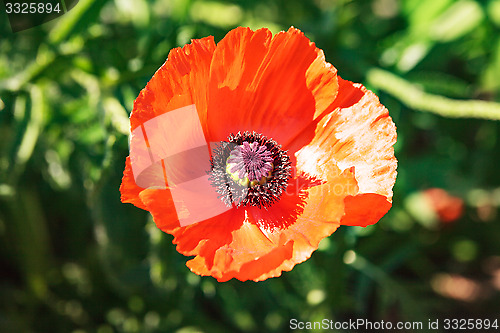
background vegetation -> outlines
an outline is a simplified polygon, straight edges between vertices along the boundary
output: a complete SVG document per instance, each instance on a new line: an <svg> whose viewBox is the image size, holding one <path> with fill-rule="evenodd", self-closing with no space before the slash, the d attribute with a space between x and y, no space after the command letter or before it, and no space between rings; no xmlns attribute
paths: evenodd
<svg viewBox="0 0 500 333"><path fill-rule="evenodd" d="M2 6L0 37L0 332L288 332L291 317L308 322L328 318L336 321L361 318L377 321L423 321L448 318L500 318L500 220L500 138L500 72L500 1L448 0L374 0L370 1L322 0L191 1L187 0L82 0L68 14L36 28L12 34ZM211 34L218 41L231 29L239 25L270 28L274 33L292 25L299 28L322 49L343 78L363 83L378 94L398 126L396 153L399 163L393 208L377 225L367 228L342 227L322 243L311 259L279 277L258 283L233 281L218 284L213 278L195 276L184 266L188 258L176 253L171 236L157 230L148 213L120 202L118 189L128 150L128 115L139 92L165 60L170 49ZM422 191L434 187L442 188L465 201L464 212L455 222L441 223Z"/></svg>

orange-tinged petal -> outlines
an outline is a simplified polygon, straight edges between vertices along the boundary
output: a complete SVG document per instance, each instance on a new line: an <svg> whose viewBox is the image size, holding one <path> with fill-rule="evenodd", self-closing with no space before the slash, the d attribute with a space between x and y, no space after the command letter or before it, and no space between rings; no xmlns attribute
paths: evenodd
<svg viewBox="0 0 500 333"><path fill-rule="evenodd" d="M147 210L147 208L144 204L139 197L140 192L145 189L141 187L137 186L136 182L133 175L132 168L130 162L130 157L127 157L121 185L120 184L121 201L124 203L130 203L141 209Z"/></svg>
<svg viewBox="0 0 500 333"><path fill-rule="evenodd" d="M395 182L397 161L394 156L393 145L396 140L396 133L394 124L391 119L386 108L380 104L376 96L361 85L352 83L339 78L340 86L338 101L335 102L336 110L328 114L316 124L312 124L315 128L315 137L296 154L297 159L297 168L309 174L326 179L331 172L330 168L335 165L343 170L354 166L359 187L361 193L377 193L392 198L392 188Z"/></svg>
<svg viewBox="0 0 500 333"><path fill-rule="evenodd" d="M133 110L130 117L131 126L132 130L161 114L195 103L201 120L206 119L206 106L207 102L206 85L208 78L212 54L215 49L215 44L212 36L197 40L193 40L191 44L171 50L168 59L156 73L141 92L135 101ZM130 157L128 157L123 179L120 189L122 202L131 203L142 209L147 209L140 199L139 195L144 188L139 187L136 183L130 164ZM207 131L204 121L201 122L206 135ZM156 140L152 136L149 140Z"/></svg>
<svg viewBox="0 0 500 333"><path fill-rule="evenodd" d="M307 145L301 148L296 154L298 170L330 182L329 177L334 174L337 167L343 170L354 167L357 184L359 191L351 194L346 198L346 212L341 224L349 225L366 226L377 222L390 208L392 199L392 189L396 176L397 161L394 155L393 145L396 140L396 130L387 110L373 93L361 85L352 83L339 78L340 87L338 96L334 104L335 110L322 118L317 123L313 123L303 132L306 136L314 128L314 137ZM292 151L301 145L294 141L290 146Z"/></svg>
<svg viewBox="0 0 500 333"><path fill-rule="evenodd" d="M210 275L221 281L226 281L232 278L236 278L243 281L248 280L258 281L281 275L282 271L291 270L295 265L309 258L322 239L332 234L337 228L344 213L344 198L350 194L358 191L352 170L346 170L331 179L337 185L334 189L325 184L319 184L312 182L305 186L303 182L291 181L287 194L275 205L269 208L268 214L264 211L257 208L246 208L246 216L240 227L231 231L231 242L219 242L218 245L224 244L213 252L214 248L208 253L198 252L198 255L187 263L188 267L194 272L201 275ZM284 226L279 226L276 219L281 215L286 219L289 215L294 217L294 221L283 222Z"/></svg>
<svg viewBox="0 0 500 333"><path fill-rule="evenodd" d="M147 210L151 213L158 228L165 232L171 233L179 227L178 217L169 189L145 189L139 195Z"/></svg>
<svg viewBox="0 0 500 333"><path fill-rule="evenodd" d="M242 281L250 280L261 281L271 277L275 277L280 276L283 270L288 271L292 269L295 263L291 263L290 259L292 259L293 255L294 241L290 240L285 244L281 246L277 246L259 258L246 262L240 267L239 271L232 271L224 272L218 279L219 282L227 281L233 278L236 278Z"/></svg>
<svg viewBox="0 0 500 333"><path fill-rule="evenodd" d="M249 275L249 273L242 268L235 277L241 280L250 279L258 281L281 275L281 271L290 271L296 264L307 260L318 247L320 241L324 238L332 234L338 227L341 219L344 213L344 199L349 193L357 190L354 178L354 174L349 169L331 179L338 185L336 189L330 188L325 184L310 187L306 190L307 196L303 212L292 225L283 230L275 230L271 233L267 233L269 238L274 237L276 243L280 244L274 258L280 258L279 253L284 260L280 265L270 271L268 270L269 266L262 265L260 271L255 264L253 270L253 275ZM289 259L283 255L289 253L283 249L293 243L293 250Z"/></svg>
<svg viewBox="0 0 500 333"><path fill-rule="evenodd" d="M163 231L174 235L174 239L173 243L177 244L177 250L181 253L187 255L194 255L201 251L209 256L206 252L210 252L210 247L218 248L231 241L230 232L242 225L244 218L244 212L233 209L229 210L224 213L201 222L181 227L178 220L179 216L189 212L176 211L172 196L169 189L147 189L141 192L140 197L152 215L157 226ZM205 242L210 239L210 242Z"/></svg>
<svg viewBox="0 0 500 333"><path fill-rule="evenodd" d="M224 39L218 44L213 56L209 92L208 126L217 140L224 140L228 134L240 131L256 131L274 139L284 146L297 135L316 117L330 107L337 93L336 68L325 62L323 52L315 47L304 34L297 29L291 28L286 32L280 32L273 37L268 29L261 29L254 32L247 28L237 28L228 33Z"/></svg>
<svg viewBox="0 0 500 333"><path fill-rule="evenodd" d="M397 141L396 128L387 110L379 101L376 95L361 85L340 79L340 87L339 96L358 96L362 93L358 101L351 105L353 101L348 99L341 102L338 111L329 126L335 129L334 137L336 141L332 148L333 157L339 167L344 169L355 165L356 177L361 193L375 193L386 196L390 201L392 197L392 188L395 182L396 176L397 161L394 155L393 145Z"/></svg>
<svg viewBox="0 0 500 333"><path fill-rule="evenodd" d="M240 210L232 209L219 215L201 222L180 228L173 233L174 237L174 243L177 244L177 250L186 255L199 255L205 258L209 267L213 265L214 258L216 250L232 242L232 232L242 226L244 219L244 211Z"/></svg>
<svg viewBox="0 0 500 333"><path fill-rule="evenodd" d="M345 215L342 220L342 225L357 226L365 227L379 221L381 217L387 213L391 207L391 203L388 198L382 195L373 193L364 193L353 196L348 196L345 200Z"/></svg>
<svg viewBox="0 0 500 333"><path fill-rule="evenodd" d="M176 48L171 50L167 60L154 75L135 101L133 110L130 118L132 130L151 119L166 112L191 104L195 104L203 124L205 124L207 105L207 85L210 69L210 65L215 47L213 37L208 37L202 39L192 40L192 43L186 45L182 48Z"/></svg>

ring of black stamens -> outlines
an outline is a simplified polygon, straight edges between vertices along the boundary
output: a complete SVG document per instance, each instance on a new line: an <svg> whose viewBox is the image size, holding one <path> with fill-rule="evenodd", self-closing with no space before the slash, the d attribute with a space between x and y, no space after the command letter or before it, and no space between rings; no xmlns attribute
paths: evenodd
<svg viewBox="0 0 500 333"><path fill-rule="evenodd" d="M223 141L216 145L212 152L211 163L211 169L209 178L220 198L230 208L233 204L237 207L247 206L268 207L278 201L285 190L291 175L291 165L290 158L277 142L258 133L245 131L229 135L227 141ZM232 150L238 145L242 145L244 141L250 143L257 142L260 146L264 145L272 153L273 165L272 176L263 184L257 184L251 187L243 186L234 181L226 172L226 168L227 160Z"/></svg>

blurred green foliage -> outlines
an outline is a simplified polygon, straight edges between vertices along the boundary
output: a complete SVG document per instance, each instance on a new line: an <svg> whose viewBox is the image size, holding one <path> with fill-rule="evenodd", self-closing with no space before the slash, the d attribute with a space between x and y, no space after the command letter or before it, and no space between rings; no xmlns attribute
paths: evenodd
<svg viewBox="0 0 500 333"><path fill-rule="evenodd" d="M4 12L0 32L0 332L289 332L289 319L312 321L327 318L337 321L361 318L377 321L423 321L440 318L497 318L500 310L500 227L498 213L500 202L500 122L475 118L500 119L500 1L448 0L314 0L199 1L183 0L82 0L68 14L36 28L12 34ZM118 190L128 150L128 115L139 92L165 60L170 49L211 34L219 41L230 29L240 25L254 28L267 27L275 32L295 25L321 48L343 78L363 83L378 93L399 128L396 152L399 162L393 209L376 225L366 228L343 227L322 243L311 259L279 277L258 283L233 281L218 283L212 278L195 276L184 266L187 258L175 252L171 236L159 231L145 211L120 203ZM464 216L452 224L440 224L423 200L422 189L441 187L466 201ZM481 115L485 100L490 110L487 116ZM458 109L464 119L449 118Z"/></svg>

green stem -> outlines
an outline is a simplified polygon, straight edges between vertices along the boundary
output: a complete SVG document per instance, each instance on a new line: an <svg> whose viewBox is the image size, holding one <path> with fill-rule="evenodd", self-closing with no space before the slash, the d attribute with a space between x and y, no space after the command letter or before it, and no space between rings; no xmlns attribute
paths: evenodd
<svg viewBox="0 0 500 333"><path fill-rule="evenodd" d="M373 87L384 91L396 98L411 108L421 111L431 112L445 117L456 118L477 118L495 120L500 120L500 103L480 100L458 100L445 97L424 92L418 85L409 82L387 71L377 68L373 68L368 71L367 78L368 83Z"/></svg>

